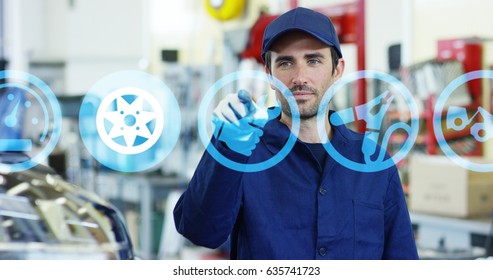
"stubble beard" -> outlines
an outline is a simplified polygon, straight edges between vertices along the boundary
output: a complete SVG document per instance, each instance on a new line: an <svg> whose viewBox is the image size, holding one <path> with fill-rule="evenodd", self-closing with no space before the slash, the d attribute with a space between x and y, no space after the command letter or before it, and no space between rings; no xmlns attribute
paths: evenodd
<svg viewBox="0 0 493 280"><path fill-rule="evenodd" d="M302 121L311 119L317 117L319 106L321 101L320 98L320 94L318 90L307 87L302 86L298 87L294 87L289 90L292 92L298 90L307 90L313 94L317 98L314 100L295 100L294 96L288 97L297 103L299 113L299 117ZM282 112L287 116L292 119L292 113L291 108L288 101L284 95L279 92L277 92L278 99L280 99Z"/></svg>

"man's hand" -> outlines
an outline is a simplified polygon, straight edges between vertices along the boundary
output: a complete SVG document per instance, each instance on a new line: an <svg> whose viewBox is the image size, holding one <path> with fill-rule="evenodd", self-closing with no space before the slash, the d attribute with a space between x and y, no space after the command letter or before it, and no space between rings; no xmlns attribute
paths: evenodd
<svg viewBox="0 0 493 280"><path fill-rule="evenodd" d="M214 112L213 120L212 121L215 127L214 132L214 136L219 140L223 142L232 150L246 156L250 156L253 150L263 134L262 129L268 121L275 117L279 114L280 110L269 111L264 108L259 107L251 98L245 90L241 90L236 94L230 94L220 101Z"/></svg>

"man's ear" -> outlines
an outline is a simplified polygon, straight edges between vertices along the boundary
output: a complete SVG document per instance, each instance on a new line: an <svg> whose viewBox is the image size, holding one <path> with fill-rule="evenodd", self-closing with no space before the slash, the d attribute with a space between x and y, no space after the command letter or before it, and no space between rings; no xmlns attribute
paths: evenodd
<svg viewBox="0 0 493 280"><path fill-rule="evenodd" d="M337 65L334 71L334 78L337 80L342 77L345 67L345 62L344 58L339 58Z"/></svg>
<svg viewBox="0 0 493 280"><path fill-rule="evenodd" d="M269 70L267 66L264 66L265 74L266 72L267 76L270 86L272 90L276 90L276 87L274 86L274 82L272 78L272 74L270 70Z"/></svg>

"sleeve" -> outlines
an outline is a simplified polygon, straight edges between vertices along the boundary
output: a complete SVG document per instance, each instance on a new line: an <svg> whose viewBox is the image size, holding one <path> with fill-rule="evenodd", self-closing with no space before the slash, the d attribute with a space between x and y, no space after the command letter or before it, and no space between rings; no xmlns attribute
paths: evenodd
<svg viewBox="0 0 493 280"><path fill-rule="evenodd" d="M188 186L187 190L181 196L174 209L174 218L177 231L190 241L197 245L212 248L216 248L225 242L233 229L241 205L242 189L242 172L235 171L224 166L213 158L206 150L203 155ZM213 139L210 145L214 145L221 154L237 162L246 162L248 158L232 151L227 148L219 141Z"/></svg>
<svg viewBox="0 0 493 280"><path fill-rule="evenodd" d="M383 259L396 259L400 260L411 259L419 259L418 255L412 227L408 210L401 183L397 169L395 168L390 178L384 205L385 231L385 244L383 256Z"/></svg>

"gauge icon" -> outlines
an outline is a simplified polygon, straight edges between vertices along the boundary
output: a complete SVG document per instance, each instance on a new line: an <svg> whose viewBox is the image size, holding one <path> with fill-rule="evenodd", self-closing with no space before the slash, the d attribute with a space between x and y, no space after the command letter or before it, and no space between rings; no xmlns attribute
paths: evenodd
<svg viewBox="0 0 493 280"><path fill-rule="evenodd" d="M135 154L143 152L147 150L155 144L163 132L164 120L162 110L157 99L148 92L142 89L134 87L123 87L112 92L102 100L97 111L96 120L97 130L104 143L114 151L125 154ZM151 107L147 110L146 111L146 107Z"/></svg>
<svg viewBox="0 0 493 280"><path fill-rule="evenodd" d="M0 71L0 99L1 103L0 114L0 152L2 157L0 162L0 169L9 172L14 172L28 169L44 161L52 151L56 145L60 136L61 130L62 117L60 107L55 95L46 83L31 74L19 71ZM19 155L16 160L12 160L13 157L17 152ZM9 161L3 159L5 154L8 154Z"/></svg>
<svg viewBox="0 0 493 280"><path fill-rule="evenodd" d="M2 117L0 124L3 128L2 136L0 139L0 152L26 152L32 150L32 139L22 139L22 133L23 111L31 107L31 101L27 100L26 99L23 91L17 88L8 88L2 97L2 104L3 110ZM37 122L37 118L33 118L33 122Z"/></svg>

